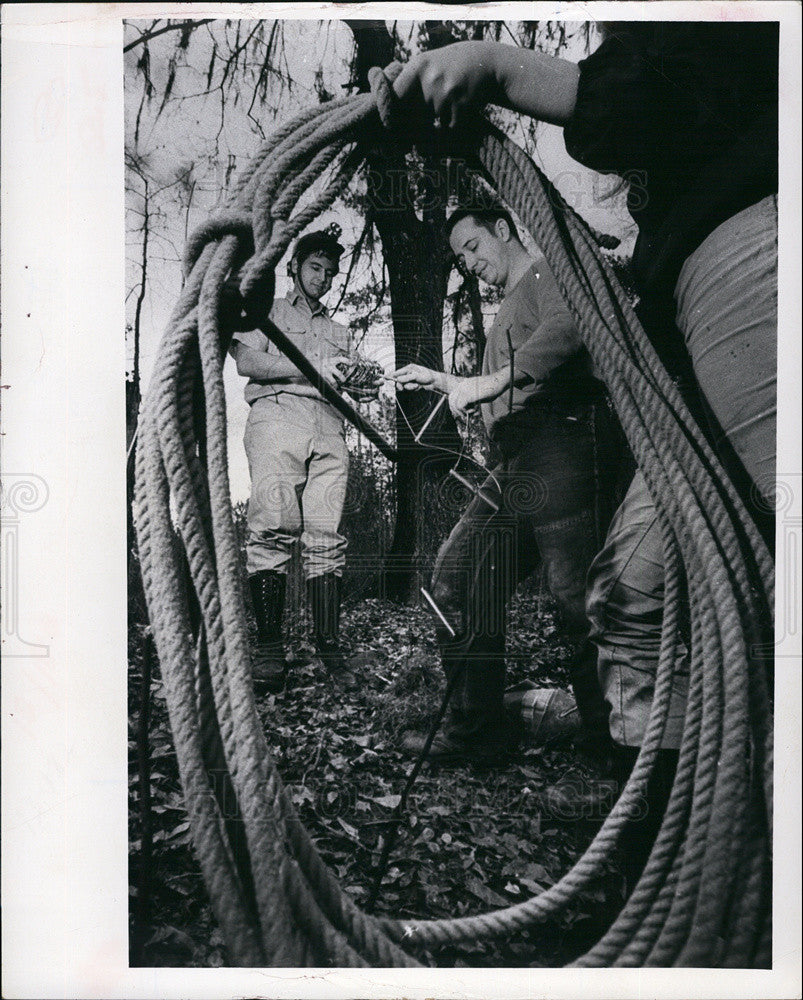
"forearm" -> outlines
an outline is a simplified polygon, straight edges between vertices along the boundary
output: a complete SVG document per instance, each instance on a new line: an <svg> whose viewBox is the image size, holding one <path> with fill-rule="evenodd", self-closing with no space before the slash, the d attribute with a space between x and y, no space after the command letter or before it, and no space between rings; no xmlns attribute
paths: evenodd
<svg viewBox="0 0 803 1000"><path fill-rule="evenodd" d="M444 372L436 372L438 379L434 389L448 395L452 391L462 382L466 380L463 377Z"/></svg>
<svg viewBox="0 0 803 1000"><path fill-rule="evenodd" d="M401 390L412 390L425 389L449 394L459 383L466 381L466 379L417 364L409 363L396 370L392 376Z"/></svg>
<svg viewBox="0 0 803 1000"><path fill-rule="evenodd" d="M496 372L474 377L456 379L454 386L449 393L449 406L455 416L464 417L469 407L495 399L499 396L509 387L511 377L510 370L500 370Z"/></svg>
<svg viewBox="0 0 803 1000"><path fill-rule="evenodd" d="M426 381L422 380L418 382L419 387L446 394L450 393L457 385L465 380L465 378L441 371L425 368L422 369L426 374Z"/></svg>
<svg viewBox="0 0 803 1000"><path fill-rule="evenodd" d="M573 62L516 46L491 43L481 43L489 46L488 56L491 61L495 81L491 101L537 119L559 125L564 125L571 119L575 106L579 76L579 67Z"/></svg>
<svg viewBox="0 0 803 1000"><path fill-rule="evenodd" d="M477 402L487 402L497 398L509 388L511 379L511 373L508 367L489 374L472 378L473 388Z"/></svg>
<svg viewBox="0 0 803 1000"><path fill-rule="evenodd" d="M270 354L249 349L241 345L235 355L237 370L241 376L254 379L261 382L296 382L305 381L297 367L283 355Z"/></svg>

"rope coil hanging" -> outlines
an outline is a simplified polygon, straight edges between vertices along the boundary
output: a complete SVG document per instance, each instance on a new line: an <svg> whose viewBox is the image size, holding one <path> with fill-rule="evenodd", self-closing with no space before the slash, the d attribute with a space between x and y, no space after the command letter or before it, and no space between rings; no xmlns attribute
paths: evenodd
<svg viewBox="0 0 803 1000"><path fill-rule="evenodd" d="M231 269L249 257L240 275L244 297L271 278L290 242L346 188L382 125L396 135L392 69L370 71L371 92L311 108L276 132L255 155L219 212L190 237L185 253L187 281L163 337L142 411L136 461L135 521L146 599L161 667L193 841L214 909L236 966L415 966L417 949L449 942L472 942L530 927L562 912L601 871L641 804L668 716L682 598L687 589L691 619L690 686L679 764L667 811L642 877L612 927L576 965L767 966L771 957L772 710L767 670L752 654L766 644L773 600L773 562L742 503L667 374L590 231L524 153L499 131L485 124L475 154L477 164L533 236L546 258L609 394L656 505L665 551L665 607L658 673L649 724L634 770L618 801L581 859L555 886L518 905L461 919L400 921L366 914L341 890L294 811L264 737L254 700L228 479L219 305L223 283ZM293 214L298 201L331 168L333 177L321 192ZM202 388L204 427L199 428L193 397Z"/></svg>

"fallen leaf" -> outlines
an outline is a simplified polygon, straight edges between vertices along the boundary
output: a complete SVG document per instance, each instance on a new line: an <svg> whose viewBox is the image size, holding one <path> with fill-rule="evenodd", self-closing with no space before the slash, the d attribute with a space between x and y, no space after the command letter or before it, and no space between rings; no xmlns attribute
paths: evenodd
<svg viewBox="0 0 803 1000"><path fill-rule="evenodd" d="M465 880L465 886L475 896L490 906L494 908L506 907L510 905L509 901L485 885L477 878L473 876L468 876Z"/></svg>
<svg viewBox="0 0 803 1000"><path fill-rule="evenodd" d="M340 825L347 834L359 843L359 834L357 829L353 826L349 824L340 817L336 818Z"/></svg>
<svg viewBox="0 0 803 1000"><path fill-rule="evenodd" d="M371 796L370 800L387 809L396 809L401 800L401 796L397 794L389 794L387 795L375 797Z"/></svg>

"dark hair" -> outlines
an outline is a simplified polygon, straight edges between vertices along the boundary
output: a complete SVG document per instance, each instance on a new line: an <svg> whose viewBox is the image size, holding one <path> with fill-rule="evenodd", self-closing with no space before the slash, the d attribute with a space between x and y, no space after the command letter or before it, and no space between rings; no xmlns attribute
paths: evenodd
<svg viewBox="0 0 803 1000"><path fill-rule="evenodd" d="M511 235L517 242L521 242L517 228L510 213L505 208L477 208L459 207L448 218L446 224L446 236L448 240L457 224L465 218L470 218L478 225L495 235L495 226L499 220L505 221L509 228Z"/></svg>

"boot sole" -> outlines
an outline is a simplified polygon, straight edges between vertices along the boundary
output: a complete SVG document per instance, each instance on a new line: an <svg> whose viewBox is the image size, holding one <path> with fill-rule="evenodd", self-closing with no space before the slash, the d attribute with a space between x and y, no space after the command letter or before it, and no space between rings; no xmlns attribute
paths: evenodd
<svg viewBox="0 0 803 1000"><path fill-rule="evenodd" d="M450 751L430 751L425 758L425 763L431 766L441 765L446 766L458 765L471 766L496 766L509 764L516 756L518 751L516 747L504 747L495 749L469 751L457 749ZM410 745L402 745L401 749L404 754L411 757L419 757L423 749L423 742L416 746Z"/></svg>

